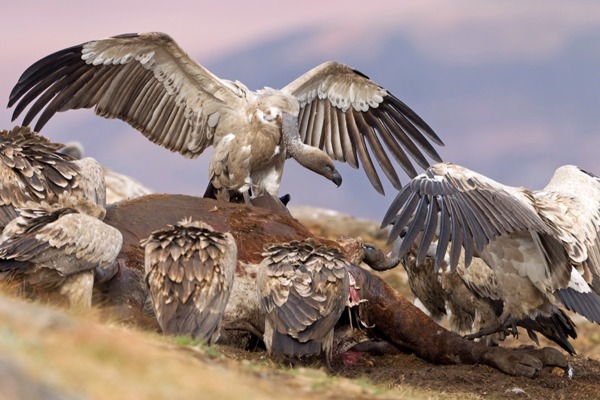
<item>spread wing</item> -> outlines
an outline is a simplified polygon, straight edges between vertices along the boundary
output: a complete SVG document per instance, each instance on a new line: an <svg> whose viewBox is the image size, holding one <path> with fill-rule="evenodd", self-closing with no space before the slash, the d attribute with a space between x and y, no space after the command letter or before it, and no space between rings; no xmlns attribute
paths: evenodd
<svg viewBox="0 0 600 400"><path fill-rule="evenodd" d="M344 308L348 292L349 279L346 268L346 263L335 249L320 248L316 249L305 242L292 242L287 244L270 247L260 268L257 280L262 304L269 319L277 332L289 335L303 343L312 340L322 340L333 328Z"/></svg>
<svg viewBox="0 0 600 400"><path fill-rule="evenodd" d="M49 212L34 209L30 215L28 210L24 210L21 216L12 222L5 230L0 248L0 257L3 261L1 269L9 269L21 263L49 264L60 273L65 276L92 268L108 266L115 260L121 248L122 242L122 235L118 230L93 217L79 213L72 209L65 208ZM17 261L14 265L9 261Z"/></svg>
<svg viewBox="0 0 600 400"><path fill-rule="evenodd" d="M370 154L369 149L388 178L395 188L400 189L401 183L390 159L389 152L410 178L418 175L409 156L422 168L427 168L429 164L423 152L437 162L442 161L431 142L441 146L443 143L430 127L409 107L385 89L373 82L368 77L345 65L334 62L326 62L307 72L281 90L293 95L300 101L299 125L300 134L304 143L323 149L331 157L339 161L346 162L356 169L361 162L371 183L376 190L383 194L384 190Z"/></svg>
<svg viewBox="0 0 600 400"><path fill-rule="evenodd" d="M54 197L64 192L70 192L77 184L80 172L80 168L71 157L57 153L64 145L57 143L53 143L32 131L27 127L16 126L11 130L1 130L0 135L0 224L3 228L9 221L17 217L18 213L15 208L22 207L31 202L51 201Z"/></svg>
<svg viewBox="0 0 600 400"><path fill-rule="evenodd" d="M159 33L129 34L88 42L56 52L36 62L24 72L10 94L8 106L16 105L13 115L14 121L28 105L32 104L23 121L23 125L29 125L37 114L41 113L34 130L39 131L56 112L82 108L95 108L96 114L108 118L118 118L128 123L152 141L170 150L191 158L196 157L207 147L212 144L213 136L221 114L228 112L228 107L235 108L242 104L240 89L235 89L214 75L190 58L169 35Z"/></svg>
<svg viewBox="0 0 600 400"><path fill-rule="evenodd" d="M501 235L521 231L533 231L551 235L551 231L536 212L532 193L526 189L509 187L462 167L449 163L434 164L403 188L393 201L383 220L382 227L392 223L394 227L390 230L388 241L392 242L405 231L399 251L401 257L407 252L421 231L417 264L421 263L435 237L439 240L436 250L434 263L436 270L440 268L448 249L450 257L450 266L453 271L456 267L463 247L465 254L465 266L469 265L475 251L480 252L491 241Z"/></svg>
<svg viewBox="0 0 600 400"><path fill-rule="evenodd" d="M176 334L188 334L213 343L218 337L219 333L218 329L231 292L237 258L236 243L231 235L212 231L204 227L175 225L171 228L155 232L144 242L146 277L159 323L165 333Z"/></svg>

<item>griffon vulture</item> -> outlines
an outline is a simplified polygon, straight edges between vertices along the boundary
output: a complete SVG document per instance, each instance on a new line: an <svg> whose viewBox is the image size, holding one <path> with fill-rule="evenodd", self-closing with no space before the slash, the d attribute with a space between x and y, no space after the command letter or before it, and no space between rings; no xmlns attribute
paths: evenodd
<svg viewBox="0 0 600 400"><path fill-rule="evenodd" d="M430 165L424 154L436 161L441 161L431 142L443 146L442 141L421 118L399 99L358 71L337 62L326 62L307 72L280 90L266 88L253 92L240 82L220 79L190 58L171 37L161 32L123 35L88 42L53 53L36 62L24 72L11 92L8 105L14 108L13 121L31 104L23 120L26 126L41 112L34 129L40 130L56 112L82 108L94 108L97 115L124 120L155 143L188 158L196 158L209 146L215 147L209 167L209 185L207 195L227 200L242 193L247 201L249 190L256 196L266 193L277 196L285 160L291 156L305 167L340 185L342 180L331 159L347 163L357 169L360 162L377 192L384 192L368 148L394 187L400 190L401 184L389 153L411 178L417 174L409 156L424 169Z"/></svg>
<svg viewBox="0 0 600 400"><path fill-rule="evenodd" d="M445 261L455 271L462 251L464 254L464 264L467 269L474 256L480 257L494 271L499 298L503 303L503 310L497 320L470 337L476 337L515 326L517 322L538 316L553 317L556 307L562 305L596 323L600 323L600 263L598 231L600 224L600 180L595 176L577 167L568 165L558 168L545 189L535 191L502 185L486 177L454 164L443 163L432 166L405 186L392 203L383 221L383 225L394 224L389 235L389 241L403 237L396 256L404 257L412 245L417 245L416 264L421 264L429 253L434 259L434 270L438 271Z"/></svg>
<svg viewBox="0 0 600 400"><path fill-rule="evenodd" d="M106 280L112 277L117 271L116 259L121 249L123 238L118 230L102 222L106 209L84 199L79 199L68 194L60 197L56 203L50 204L43 202L34 208L18 209L19 216L8 223L0 236L0 279L7 283L17 283L23 293L37 298L44 297L60 300L63 295L70 306L91 307L92 291L95 279Z"/></svg>
<svg viewBox="0 0 600 400"><path fill-rule="evenodd" d="M129 176L117 172L102 166L106 190L106 204L112 204L121 201L138 197L154 193L153 191L145 186L137 180ZM80 159L84 158L84 147L78 142L65 143L64 147L60 149L60 153L68 155L76 159Z"/></svg>
<svg viewBox="0 0 600 400"><path fill-rule="evenodd" d="M237 260L237 247L232 235L215 231L210 225L197 220L185 219L177 224L161 230L155 231L146 239L142 241L145 251L145 274L156 316L163 333L177 335L189 335L214 344L220 335L220 326L232 287Z"/></svg>
<svg viewBox="0 0 600 400"><path fill-rule="evenodd" d="M349 293L349 279L346 261L338 249L320 244L311 239L268 246L258 272L257 283L260 300L265 313L264 341L269 353L301 358L307 356L324 354L327 366L330 366L332 350L334 327L346 305Z"/></svg>
<svg viewBox="0 0 600 400"><path fill-rule="evenodd" d="M97 161L91 158L77 160L60 152L64 145L58 143L54 143L32 131L27 127L16 126L11 130L0 130L0 228L4 227L13 219L19 216L17 208L32 207L41 202L50 203L56 203L59 197L67 194L72 197L84 199L104 207L106 194L103 170Z"/></svg>
<svg viewBox="0 0 600 400"><path fill-rule="evenodd" d="M494 323L503 312L503 303L499 293L494 270L478 257L474 257L468 268L464 268L464 258L462 253L455 272L450 271L448 267L449 258L447 254L438 270L434 270L434 259L437 242L433 240L425 258L419 265L416 261L419 239L415 241L406 255L401 259L395 255L403 242L400 236L394 242L393 250L388 257L378 247L367 243L363 245L365 253L364 262L372 268L379 271L390 269L401 263L407 273L409 285L414 295L430 315L438 322L446 314L450 328L456 333L468 334ZM547 315L540 314L515 321L516 325L525 328L530 338L539 346L537 331L560 346L571 354L576 353L568 339L577 337L575 325L568 315L557 307L553 306ZM496 345L510 333L517 337L518 331L501 330L486 336L484 341L489 345Z"/></svg>

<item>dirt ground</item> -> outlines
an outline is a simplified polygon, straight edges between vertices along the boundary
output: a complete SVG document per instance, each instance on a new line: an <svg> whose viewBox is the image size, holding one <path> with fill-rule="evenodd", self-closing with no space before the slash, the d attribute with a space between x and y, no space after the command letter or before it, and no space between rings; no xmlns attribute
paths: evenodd
<svg viewBox="0 0 600 400"><path fill-rule="evenodd" d="M332 366L335 371L327 376L346 378L351 384L330 381L322 377L327 375L319 365L305 368L297 365L291 370L288 366L267 361L265 351L246 352L217 345L218 350L225 354L228 360L235 359L239 363L267 366L267 371L253 372L257 378L273 381L275 385L294 387L299 384L297 379L304 375L323 374L321 379L308 381L315 399L360 398L380 398L384 399L415 398L468 399L493 398L556 399L600 399L600 362L583 355L568 357L572 373L572 378L568 377L566 372L561 369L548 367L541 370L537 376L530 378L509 376L490 367L478 365L433 365L411 354L401 353L383 356L363 355L360 362L349 366L344 364L341 355L334 359ZM364 386L365 391L355 390L357 386ZM294 370L295 372L291 378L289 372Z"/></svg>
<svg viewBox="0 0 600 400"><path fill-rule="evenodd" d="M512 398L516 397L540 399L600 399L600 363L584 356L576 356L569 359L573 370L573 378L569 379L561 370L542 370L539 376L532 379L528 378L511 377L486 366L434 366L414 356L402 354L374 358L372 365L365 367L357 367L340 371L343 376L351 378L367 377L371 381L391 388L407 386L424 389L451 397L470 398L488 397L497 398Z"/></svg>

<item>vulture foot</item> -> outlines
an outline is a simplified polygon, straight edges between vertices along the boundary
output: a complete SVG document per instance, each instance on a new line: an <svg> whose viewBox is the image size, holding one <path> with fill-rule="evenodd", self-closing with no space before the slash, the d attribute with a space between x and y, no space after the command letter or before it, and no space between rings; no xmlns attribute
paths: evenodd
<svg viewBox="0 0 600 400"><path fill-rule="evenodd" d="M474 333L470 334L464 336L465 339L472 340L477 339L499 332L504 332L506 336L511 335L518 339L518 331L515 319L508 314L506 315L502 314L496 321Z"/></svg>
<svg viewBox="0 0 600 400"><path fill-rule="evenodd" d="M290 201L291 200L291 196L290 194L286 194L280 197L279 198L280 202L281 201L283 205L287 207L287 205Z"/></svg>

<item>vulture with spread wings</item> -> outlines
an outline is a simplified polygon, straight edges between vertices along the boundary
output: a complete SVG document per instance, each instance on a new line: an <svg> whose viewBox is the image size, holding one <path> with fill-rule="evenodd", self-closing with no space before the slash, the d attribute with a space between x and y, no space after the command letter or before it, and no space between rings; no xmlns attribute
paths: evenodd
<svg viewBox="0 0 600 400"><path fill-rule="evenodd" d="M439 270L435 272L433 255L428 255L422 264L416 265L417 246L413 245L402 263L408 275L410 287L413 293L434 318L439 320L443 314L447 315L449 326L454 331L471 337L479 337L479 330L494 324L503 311L503 302L498 287L495 270L491 268L480 258L475 256L467 269L464 265L464 257L461 255L455 272L450 272L446 265L447 257ZM521 319L512 318L515 325L524 328L529 337L539 346L538 333L557 344L570 354L576 353L568 338L577 339L577 334L575 324L564 311L555 306L549 306L547 312L529 315ZM506 338L508 333L512 333L515 337L519 335L518 330L499 330L482 339L489 345L497 345Z"/></svg>
<svg viewBox="0 0 600 400"><path fill-rule="evenodd" d="M190 58L171 37L162 33L124 34L88 42L59 51L36 62L24 72L10 94L9 107L15 106L13 121L31 104L22 122L27 126L40 113L34 130L40 130L56 112L82 108L94 108L97 115L124 120L155 143L188 158L196 158L210 145L215 149L210 163L208 195L227 200L240 194L277 194L286 157L292 157L305 167L340 185L342 180L333 163L332 158L358 168L360 162L374 188L383 195L383 187L371 157L371 153L394 187L400 189L401 183L389 153L411 178L417 174L409 156L424 169L430 165L425 155L436 161L442 161L432 144L443 145L442 141L421 118L399 99L358 71L337 62L326 62L309 71L280 90L266 88L253 92L240 82L220 79Z"/></svg>
<svg viewBox="0 0 600 400"><path fill-rule="evenodd" d="M494 270L499 297L504 303L503 311L497 321L482 330L479 334L488 334L524 319L538 315L552 316L555 306L563 305L596 323L600 323L600 241L598 234L600 227L600 178L569 164L558 168L545 189L535 191L506 186L460 166L448 163L432 165L425 173L415 178L398 194L384 218L383 225L393 224L388 241L398 240L403 243L397 247L397 257L404 257L412 245L417 244L415 264L420 265L428 255L434 258L435 271L446 262L452 271L456 270L460 255L464 252L464 264L467 269L474 257L479 257Z"/></svg>

